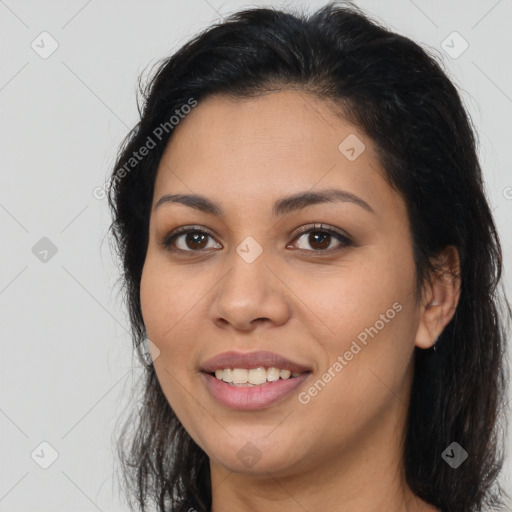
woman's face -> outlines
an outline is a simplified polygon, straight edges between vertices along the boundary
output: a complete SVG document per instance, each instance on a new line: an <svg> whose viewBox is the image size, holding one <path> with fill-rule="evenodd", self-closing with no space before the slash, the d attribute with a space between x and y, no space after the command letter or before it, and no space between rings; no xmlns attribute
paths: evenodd
<svg viewBox="0 0 512 512"><path fill-rule="evenodd" d="M148 248L141 281L141 305L148 338L160 351L153 364L165 396L188 433L209 456L212 466L238 472L285 475L357 460L350 456L385 460L385 452L396 448L403 430L412 375L412 354L421 329L420 306L415 299L415 270L405 201L383 180L383 171L368 135L332 113L330 104L305 93L283 91L248 100L208 97L179 123L160 163L155 185ZM154 207L166 195L198 195L205 200L164 201ZM233 351L243 354L239 361L227 358L208 364L212 358ZM189 227L192 232L178 235L166 248L162 245L179 227ZM235 386L209 374L216 368L239 369L217 374L240 385ZM261 350L275 355L258 359L253 355ZM265 384L242 385L248 377L256 384L266 378ZM301 375L287 378L286 367ZM329 201L315 197L330 191ZM206 208L205 199L217 208Z"/></svg>

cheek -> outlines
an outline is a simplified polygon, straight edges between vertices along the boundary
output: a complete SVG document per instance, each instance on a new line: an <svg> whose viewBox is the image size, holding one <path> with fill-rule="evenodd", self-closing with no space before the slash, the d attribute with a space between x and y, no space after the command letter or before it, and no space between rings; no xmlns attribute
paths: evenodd
<svg viewBox="0 0 512 512"><path fill-rule="evenodd" d="M408 369L414 347L415 318L416 308L414 292L415 272L413 260L404 248L403 255L373 251L367 261L359 260L357 264L347 266L335 276L326 277L325 281L305 279L301 286L307 291L308 301L315 305L314 312L322 321L321 335L315 336L326 355L323 371L330 369L336 375L335 384L328 386L334 394L325 393L325 399L336 401L340 405L357 410L358 405L373 395L377 401L384 398L389 389L398 390ZM384 395L375 395L374 385L383 388ZM340 363L334 368L336 362Z"/></svg>
<svg viewBox="0 0 512 512"><path fill-rule="evenodd" d="M143 269L140 285L140 298L142 315L149 339L153 337L157 344L165 345L167 339L171 339L176 333L178 324L181 326L184 319L195 314L195 308L200 307L201 291L193 281L193 277L187 278L187 276L181 277L180 272L172 272L166 269L166 262L148 253Z"/></svg>
<svg viewBox="0 0 512 512"><path fill-rule="evenodd" d="M156 266L152 264L151 259L147 257L142 273L140 285L140 296L141 310L148 337L154 341L162 337L161 333L169 319L168 312L165 312L167 306L166 303L169 298L165 293L166 285L161 273L157 271Z"/></svg>
<svg viewBox="0 0 512 512"><path fill-rule="evenodd" d="M344 260L343 265L308 272L296 267L293 273L282 273L283 280L293 283L294 294L304 301L296 301L297 312L305 314L302 320L314 328L315 337L320 337L329 345L335 345L337 350L359 336L362 342L377 330L380 338L387 338L384 334L396 329L398 333L403 327L403 317L408 315L401 312L407 308L410 312L415 280L414 262L406 246L401 252L382 246L370 246L351 257Z"/></svg>
<svg viewBox="0 0 512 512"><path fill-rule="evenodd" d="M155 370L170 403L174 406L181 400L179 391L186 379L197 373L195 359L191 356L197 349L196 342L206 314L207 296L212 284L203 282L191 273L183 269L171 271L167 262L157 254L149 252L141 275L140 292L141 309L147 336L158 348L160 352L158 358L154 363Z"/></svg>
<svg viewBox="0 0 512 512"><path fill-rule="evenodd" d="M176 273L164 271L166 263L148 253L142 273L140 287L140 295L141 309L147 336L158 348L160 352L154 363L154 369L162 390L168 402L179 419L186 422L188 413L187 394L183 391L186 378L190 378L190 356L191 350L190 341L195 337L185 332L194 325L194 304L198 307L198 293L176 281Z"/></svg>
<svg viewBox="0 0 512 512"><path fill-rule="evenodd" d="M407 301L407 294L390 291L388 287L380 288L374 286L372 295L366 294L364 304L354 304L345 298L340 299L337 317L331 316L330 327L336 333L320 340L327 355L325 366L320 369L318 377L299 398L299 410L304 410L310 418L322 418L327 425L322 426L326 437L353 440L361 436L364 429L387 411L396 410L403 394L411 366L414 343L411 316L414 312ZM313 436L318 421L313 420L310 426L304 426L306 430L310 428Z"/></svg>

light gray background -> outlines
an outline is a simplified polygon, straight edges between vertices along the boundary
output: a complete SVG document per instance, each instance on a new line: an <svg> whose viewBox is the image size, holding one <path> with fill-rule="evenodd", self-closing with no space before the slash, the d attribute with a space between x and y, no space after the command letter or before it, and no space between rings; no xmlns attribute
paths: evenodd
<svg viewBox="0 0 512 512"><path fill-rule="evenodd" d="M101 199L101 189L110 171L119 142L137 119L135 95L137 77L146 67L178 48L192 35L235 10L253 5L288 5L293 3L207 0L173 1L81 0L50 1L0 0L0 124L1 150L0 224L2 236L0 283L1 336L0 443L0 511L127 511L115 485L112 433L134 383L142 370L132 357L128 319L114 285L118 272L105 236L110 220L106 199ZM489 197L502 238L506 269L511 269L512 155L510 120L512 113L512 0L380 0L365 0L356 3L393 29L437 50L454 82L463 89L462 95L480 137L480 154ZM455 30L470 44L467 50L456 58L448 56L441 43ZM57 253L44 262L32 252L35 245L45 236L57 247ZM45 60L31 48L31 43L50 49L50 40L38 36L45 30L58 42L58 49ZM47 469L42 469L30 455L42 463L50 461L51 450L42 443L47 441L58 453L58 459ZM512 491L510 456L502 479L508 491ZM310 10L325 4L321 1L299 2ZM510 295L510 272L504 278Z"/></svg>

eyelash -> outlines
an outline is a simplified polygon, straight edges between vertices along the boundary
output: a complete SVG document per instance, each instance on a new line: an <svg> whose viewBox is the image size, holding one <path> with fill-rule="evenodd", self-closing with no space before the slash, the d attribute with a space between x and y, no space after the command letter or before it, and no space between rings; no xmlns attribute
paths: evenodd
<svg viewBox="0 0 512 512"><path fill-rule="evenodd" d="M317 250L299 249L297 250L316 253L329 253L347 247L352 246L353 242L345 235L331 228L326 227L322 224L315 224L315 225L301 229L297 232L292 242L304 235L313 232L317 232L326 233L335 237L342 244L339 246L334 248ZM198 233L213 237L208 231L195 227L185 226L178 229L166 236L162 243L162 246L169 251L173 252L192 253L199 253L205 250L186 250L175 248L170 248L171 244L181 235L192 233Z"/></svg>

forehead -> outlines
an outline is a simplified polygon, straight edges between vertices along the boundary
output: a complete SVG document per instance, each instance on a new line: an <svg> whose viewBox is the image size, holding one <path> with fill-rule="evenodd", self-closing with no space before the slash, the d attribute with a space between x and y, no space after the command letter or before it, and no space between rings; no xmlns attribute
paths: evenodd
<svg viewBox="0 0 512 512"><path fill-rule="evenodd" d="M278 91L248 99L235 99L212 95L201 101L175 128L160 163L155 186L155 201L164 193L198 193L218 197L260 201L264 197L274 197L314 188L341 187L374 203L385 201L384 195L393 193L383 178L383 172L372 141L361 129L340 116L333 103L304 92L292 91Z"/></svg>
<svg viewBox="0 0 512 512"><path fill-rule="evenodd" d="M364 136L360 129L339 115L341 109L330 100L321 99L314 95L302 91L287 90L268 93L249 98L232 98L216 95L210 96L200 101L198 106L187 116L175 130L169 145L173 146L173 140L179 139L180 144L186 144L188 149L192 146L200 144L204 149L227 148L238 155L259 149L263 146L269 151L280 149L290 158L305 153L314 145L329 155L337 157L340 136L345 132ZM245 146L237 147L239 141L245 142Z"/></svg>

